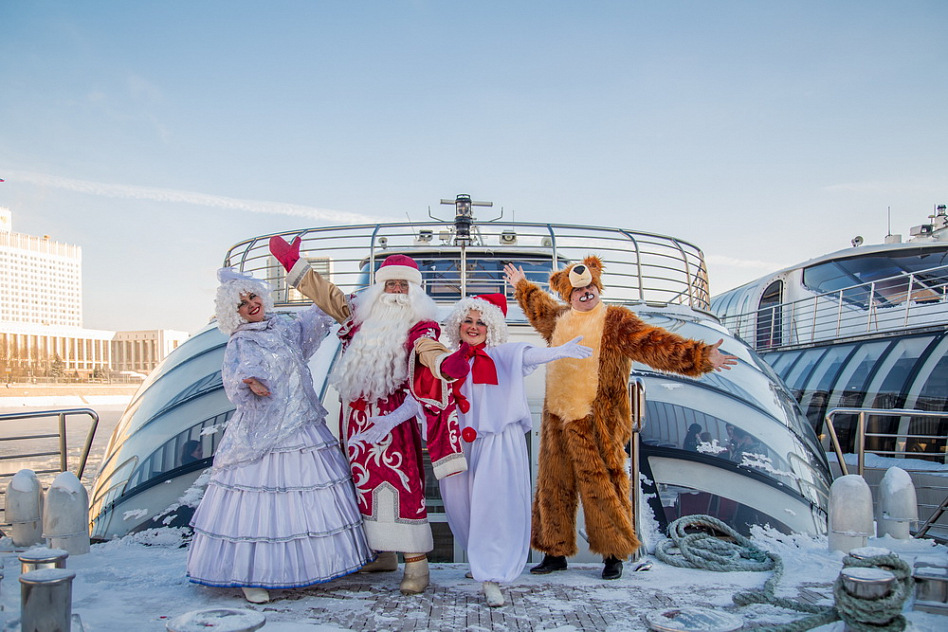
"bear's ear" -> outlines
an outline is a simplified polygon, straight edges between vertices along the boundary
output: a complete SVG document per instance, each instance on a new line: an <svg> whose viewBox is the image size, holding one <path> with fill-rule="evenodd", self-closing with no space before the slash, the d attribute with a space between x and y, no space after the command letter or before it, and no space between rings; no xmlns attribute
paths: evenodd
<svg viewBox="0 0 948 632"><path fill-rule="evenodd" d="M602 282L602 273L604 269L604 266L600 258L594 255L590 255L585 258L583 262L588 268L592 276L593 282L598 289L603 293L604 289Z"/></svg>
<svg viewBox="0 0 948 632"><path fill-rule="evenodd" d="M583 263L590 268L593 272L594 276L601 276L604 266L600 258L594 255L589 255L584 259Z"/></svg>
<svg viewBox="0 0 948 632"><path fill-rule="evenodd" d="M569 268L557 271L551 274L549 279L550 289L558 293L562 294L562 289L563 285L569 286L568 275Z"/></svg>

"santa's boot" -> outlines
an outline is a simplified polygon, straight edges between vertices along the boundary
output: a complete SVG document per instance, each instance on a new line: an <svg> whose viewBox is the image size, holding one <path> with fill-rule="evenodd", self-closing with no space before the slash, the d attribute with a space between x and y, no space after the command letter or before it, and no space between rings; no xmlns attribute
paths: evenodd
<svg viewBox="0 0 948 632"><path fill-rule="evenodd" d="M242 591L246 600L251 603L260 604L269 602L269 594L266 589L257 587L242 587Z"/></svg>
<svg viewBox="0 0 948 632"><path fill-rule="evenodd" d="M407 595L421 594L429 584L429 570L426 554L422 553L417 555L405 554L405 566L403 578L400 584L400 590L402 594Z"/></svg>
<svg viewBox="0 0 948 632"><path fill-rule="evenodd" d="M360 572L370 573L371 572L388 572L398 570L397 554L393 551L378 552L377 558L373 561L368 563L361 568Z"/></svg>
<svg viewBox="0 0 948 632"><path fill-rule="evenodd" d="M505 602L504 597L500 590L498 583L487 581L483 583L483 591L485 595L487 605L490 607L496 607L503 606Z"/></svg>

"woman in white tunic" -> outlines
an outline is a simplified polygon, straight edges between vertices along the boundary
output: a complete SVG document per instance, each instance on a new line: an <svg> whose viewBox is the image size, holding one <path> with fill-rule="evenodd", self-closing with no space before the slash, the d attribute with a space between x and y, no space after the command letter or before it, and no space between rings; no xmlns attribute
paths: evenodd
<svg viewBox="0 0 948 632"><path fill-rule="evenodd" d="M444 325L445 336L454 347L466 341L474 351L471 372L455 390L469 471L441 480L441 492L452 533L467 553L472 577L482 583L488 605L497 607L505 602L497 584L510 583L522 573L529 554L531 493L530 468L525 433L532 431L532 420L523 379L539 365L564 357L588 358L592 350L578 344L579 338L557 348L538 347L525 343L507 343L506 300L500 293L460 300Z"/></svg>
<svg viewBox="0 0 948 632"><path fill-rule="evenodd" d="M293 318L269 313L273 306L268 284L227 268L218 272L217 315L219 329L230 336L223 361L222 380L228 398L237 406L217 450L207 490L192 520L194 533L186 566L191 582L218 587L241 587L248 601L260 604L269 600L268 589L303 587L354 572L374 557L366 541L348 463L336 440L323 421L327 414L315 392L307 364L334 321L313 305Z"/></svg>
<svg viewBox="0 0 948 632"><path fill-rule="evenodd" d="M440 487L450 528L457 542L467 551L471 576L482 583L488 605L494 607L505 604L499 585L510 583L522 573L528 557L531 519L531 476L525 433L532 430L532 418L523 381L537 366L561 358L587 358L592 349L578 344L580 338L555 348L538 347L525 343L507 343L506 298L499 293L463 299L457 303L445 323L443 331L449 345L455 347L468 342L471 371L465 379L453 383L468 470L440 480ZM370 418L373 428L351 438L349 442L363 440L372 443L379 441L396 425L420 412L416 401L410 398L402 407L386 416Z"/></svg>

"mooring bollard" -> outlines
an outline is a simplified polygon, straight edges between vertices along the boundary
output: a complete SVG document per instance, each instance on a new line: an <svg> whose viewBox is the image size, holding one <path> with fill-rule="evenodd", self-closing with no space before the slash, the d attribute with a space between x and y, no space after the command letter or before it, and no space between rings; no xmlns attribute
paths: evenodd
<svg viewBox="0 0 948 632"><path fill-rule="evenodd" d="M22 469L13 476L6 487L5 515L6 519L11 525L10 535L14 545L18 547L27 547L43 542L42 529L42 517L43 495L42 488L34 472L29 469Z"/></svg>
<svg viewBox="0 0 948 632"><path fill-rule="evenodd" d="M90 552L90 542L88 526L89 522L89 508L88 493L75 475L70 472L62 472L57 476L47 492L43 521L43 536L49 540L50 547L66 550L70 555L80 555Z"/></svg>
<svg viewBox="0 0 948 632"><path fill-rule="evenodd" d="M69 555L67 551L60 549L52 549L44 547L36 547L21 554L18 558L21 564L21 573L24 574L36 570L47 568L55 568L62 569L66 568L66 560Z"/></svg>
<svg viewBox="0 0 948 632"><path fill-rule="evenodd" d="M830 551L839 550L847 553L853 549L866 546L869 537L874 534L871 490L865 480L859 475L846 475L838 478L832 483L830 492L828 545Z"/></svg>
<svg viewBox="0 0 948 632"><path fill-rule="evenodd" d="M72 580L76 577L74 572L63 569L49 568L32 571L20 576L21 590L21 632L69 632L71 625Z"/></svg>
<svg viewBox="0 0 948 632"><path fill-rule="evenodd" d="M888 570L873 566L847 566L841 570L839 578L842 590L836 591L836 606L844 623L844 632L859 632L870 626L887 626L900 616L902 601L890 603L897 594L900 588L896 574Z"/></svg>
<svg viewBox="0 0 948 632"><path fill-rule="evenodd" d="M878 599L887 595L891 592L896 580L895 575L889 571L882 569L870 567L846 567L841 570L840 575L844 585L850 594L864 600Z"/></svg>
<svg viewBox="0 0 948 632"><path fill-rule="evenodd" d="M174 618L166 624L166 629L170 632L252 632L264 626L267 618L261 613L252 610L221 608L189 612Z"/></svg>
<svg viewBox="0 0 948 632"><path fill-rule="evenodd" d="M918 522L918 510L916 489L910 475L903 469L896 467L890 467L886 472L879 487L879 518L877 522L877 534L880 538L886 534L896 539L907 540L911 538L910 530L911 522Z"/></svg>

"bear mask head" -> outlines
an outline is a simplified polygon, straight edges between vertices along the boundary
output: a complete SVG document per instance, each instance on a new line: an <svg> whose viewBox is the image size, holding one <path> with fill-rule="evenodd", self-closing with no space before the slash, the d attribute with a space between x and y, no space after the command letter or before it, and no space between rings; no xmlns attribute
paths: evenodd
<svg viewBox="0 0 948 632"><path fill-rule="evenodd" d="M601 275L604 267L600 259L593 255L589 255L581 262L573 264L562 270L553 273L550 277L550 288L558 294L564 302L569 303L573 288L585 287L591 284L595 285L602 294L603 286L601 280Z"/></svg>

